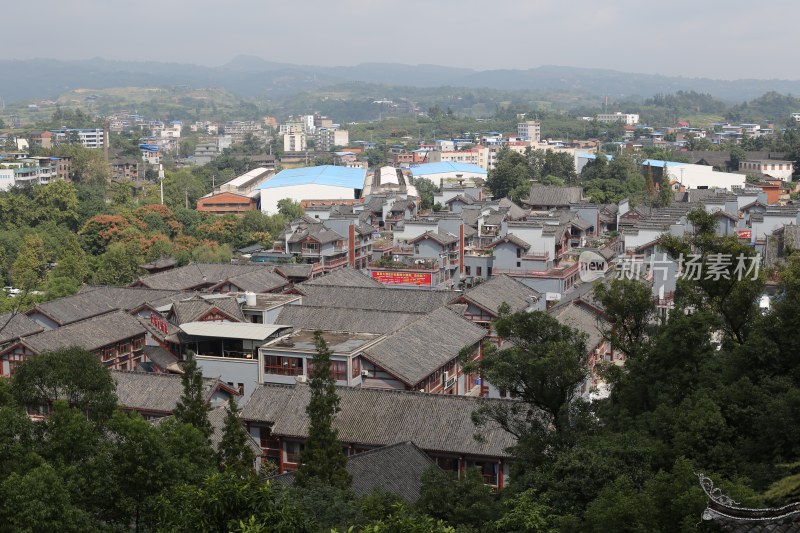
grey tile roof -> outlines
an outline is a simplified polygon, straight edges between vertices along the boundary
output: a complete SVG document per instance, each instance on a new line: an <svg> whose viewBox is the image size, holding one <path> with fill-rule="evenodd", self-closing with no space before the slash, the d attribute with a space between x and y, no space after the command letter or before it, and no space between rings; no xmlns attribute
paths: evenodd
<svg viewBox="0 0 800 533"><path fill-rule="evenodd" d="M262 268L228 277L225 281L217 284L210 289L212 290L226 282L232 283L243 291L249 291L257 293L262 293L269 292L281 289L288 285L287 280L267 267L260 267Z"/></svg>
<svg viewBox="0 0 800 533"><path fill-rule="evenodd" d="M461 217L464 224L468 226L477 228L478 223L478 219L481 217L482 213L481 209L463 209L461 212Z"/></svg>
<svg viewBox="0 0 800 533"><path fill-rule="evenodd" d="M335 307L355 309L393 311L409 313L427 313L456 299L458 295L451 291L433 290L404 289L384 287L347 287L303 285L297 287L304 296L302 304L323 307Z"/></svg>
<svg viewBox="0 0 800 533"><path fill-rule="evenodd" d="M301 286L327 286L350 287L382 287L381 283L375 280L358 270L350 268L341 268L333 271L323 276L304 282Z"/></svg>
<svg viewBox="0 0 800 533"><path fill-rule="evenodd" d="M116 311L82 321L69 324L53 330L32 335L24 339L25 344L37 353L56 350L65 347L76 346L89 351L133 337L144 335L146 331L138 319L122 311Z"/></svg>
<svg viewBox="0 0 800 533"><path fill-rule="evenodd" d="M42 332L43 328L37 323L30 319L25 314L8 312L0 314L0 345L19 338L37 333Z"/></svg>
<svg viewBox="0 0 800 533"><path fill-rule="evenodd" d="M178 358L160 346L152 346L144 345L143 351L147 358L164 371L180 371L180 367L178 365Z"/></svg>
<svg viewBox="0 0 800 533"><path fill-rule="evenodd" d="M188 290L216 285L227 280L236 280L237 287L247 283L248 287L240 287L244 290L257 290L264 292L280 287L279 283L287 284L286 280L271 272L272 268L260 264L200 263L193 263L186 266L142 277L135 283L155 289ZM270 288L262 290L265 286Z"/></svg>
<svg viewBox="0 0 800 533"><path fill-rule="evenodd" d="M416 243L426 239L431 239L443 246L445 246L457 242L459 238L453 234L447 233L430 231L426 231L426 232L415 238L407 242Z"/></svg>
<svg viewBox="0 0 800 533"><path fill-rule="evenodd" d="M176 259L170 257L165 258L161 258L154 261L150 262L140 265L143 269L147 270L156 269L161 269L174 267L177 263Z"/></svg>
<svg viewBox="0 0 800 533"><path fill-rule="evenodd" d="M309 264L302 264L289 263L285 264L277 264L274 271L287 278L294 277L301 278L299 277L307 278L311 276L313 268L313 265Z"/></svg>
<svg viewBox="0 0 800 533"><path fill-rule="evenodd" d="M289 238L287 242L294 243L303 241L308 238L320 243L327 243L346 239L342 235L322 224L310 224L308 225L302 225L295 230Z"/></svg>
<svg viewBox="0 0 800 533"><path fill-rule="evenodd" d="M550 310L550 314L560 323L571 327L587 335L586 346L587 351L592 351L602 340L601 327L605 328L608 324L598 313L594 312L586 306L574 301L571 301L564 304L556 306Z"/></svg>
<svg viewBox="0 0 800 533"><path fill-rule="evenodd" d="M60 325L64 325L119 309L129 311L138 307L144 303L167 299L180 293L176 290L156 290L144 288L98 286L96 287L86 287L74 295L42 303L28 311L28 315L39 312L53 319Z"/></svg>
<svg viewBox="0 0 800 533"><path fill-rule="evenodd" d="M403 442L363 452L349 457L346 467L352 478L352 489L356 496L364 496L376 491L393 494L413 504L419 499L422 475L430 468L437 465L425 453L412 442ZM289 472L269 479L289 486L293 485L295 472Z"/></svg>
<svg viewBox="0 0 800 533"><path fill-rule="evenodd" d="M185 323L198 321L206 314L216 309L231 317L235 321L245 322L246 320L240 306L235 298L215 298L207 300L200 298L193 298L193 299L174 302L172 306L172 310L176 323L180 325Z"/></svg>
<svg viewBox="0 0 800 533"><path fill-rule="evenodd" d="M523 218L528 215L529 211L524 209L518 205L508 198L504 198L499 200L498 204L501 209L506 210L509 218L513 220L517 220Z"/></svg>
<svg viewBox="0 0 800 533"><path fill-rule="evenodd" d="M333 307L321 307L302 305L286 305L276 319L276 323L292 326L296 329L357 332L362 333L389 333L422 316L416 313L406 313L391 311L352 309Z"/></svg>
<svg viewBox="0 0 800 533"><path fill-rule="evenodd" d="M525 203L535 206L562 207L580 203L583 199L583 187L569 187L547 186L534 183L531 187L529 197Z"/></svg>
<svg viewBox="0 0 800 533"><path fill-rule="evenodd" d="M463 292L463 299L496 315L502 303L506 303L511 307L511 311L515 312L526 309L530 305L529 298L537 299L542 297L541 293L506 275L495 275L489 279Z"/></svg>
<svg viewBox="0 0 800 533"><path fill-rule="evenodd" d="M495 226L500 226L505 219L506 215L505 211L501 211L503 212L493 213L487 216L484 221L484 225Z"/></svg>
<svg viewBox="0 0 800 533"><path fill-rule="evenodd" d="M176 374L141 372L131 372L111 370L111 375L116 385L116 393L119 405L126 409L142 411L151 411L163 413L173 413L183 391L181 375ZM214 392L221 383L218 379L204 378L204 388L206 400L210 401Z"/></svg>
<svg viewBox="0 0 800 533"><path fill-rule="evenodd" d="M459 202L463 203L467 205L472 205L475 203L475 199L468 194L464 193L465 194L459 194L451 198L444 203L449 204L455 202Z"/></svg>
<svg viewBox="0 0 800 533"><path fill-rule="evenodd" d="M414 386L456 357L463 348L476 344L488 334L487 330L473 323L446 307L442 307L421 317L398 330L364 351L364 357L376 364L409 385Z"/></svg>
<svg viewBox="0 0 800 533"><path fill-rule="evenodd" d="M377 446L382 446L410 441L428 453L437 452L504 458L510 457L508 448L515 445L516 438L492 423L479 428L473 424L472 412L485 403L501 403L515 400L493 400L484 398L364 388L337 387L336 392L340 399L340 410L333 423L341 442ZM306 385L276 385L268 384L257 387L242 410L242 420L272 424L272 433L278 436L304 438L308 437L309 421L305 410L310 398L310 388Z"/></svg>
<svg viewBox="0 0 800 533"><path fill-rule="evenodd" d="M526 250L530 248L531 245L514 234L513 233L509 233L499 238L486 246L489 248L493 248L498 245L504 243L510 243L515 245Z"/></svg>

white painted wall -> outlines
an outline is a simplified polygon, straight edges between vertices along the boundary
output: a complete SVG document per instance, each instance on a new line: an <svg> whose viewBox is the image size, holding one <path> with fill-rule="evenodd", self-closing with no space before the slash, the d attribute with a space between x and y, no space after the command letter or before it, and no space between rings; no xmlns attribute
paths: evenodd
<svg viewBox="0 0 800 533"><path fill-rule="evenodd" d="M298 185L261 190L261 211L266 214L273 214L277 213L277 202L282 199L289 198L297 202L304 200L312 200L355 199L355 189L328 185L308 184Z"/></svg>
<svg viewBox="0 0 800 533"><path fill-rule="evenodd" d="M729 190L736 188L744 188L746 176L743 174L713 171L712 167L704 165L682 164L667 167L667 172L671 179L676 180L688 189L709 188L723 188Z"/></svg>

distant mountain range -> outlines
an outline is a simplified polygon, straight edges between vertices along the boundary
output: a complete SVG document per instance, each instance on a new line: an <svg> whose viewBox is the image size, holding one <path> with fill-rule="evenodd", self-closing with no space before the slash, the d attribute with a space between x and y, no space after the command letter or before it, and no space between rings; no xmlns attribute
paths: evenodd
<svg viewBox="0 0 800 533"><path fill-rule="evenodd" d="M703 92L730 102L739 102L755 98L769 91L800 95L800 80L767 80L745 79L735 81L629 73L601 69L545 66L524 70L478 70L430 65L412 65L377 63L365 63L354 66L328 67L289 64L270 61L251 56L239 56L224 66L212 67L174 63L115 61L100 59L68 61L46 59L24 60L0 60L0 97L7 103L53 97L75 88L104 88L134 86L163 86L186 85L194 87L222 87L245 97L260 96L273 99L282 99L296 94L346 82L366 82L378 84L423 87L443 86L516 90L578 92L613 99L644 98L659 93L671 93L679 90Z"/></svg>

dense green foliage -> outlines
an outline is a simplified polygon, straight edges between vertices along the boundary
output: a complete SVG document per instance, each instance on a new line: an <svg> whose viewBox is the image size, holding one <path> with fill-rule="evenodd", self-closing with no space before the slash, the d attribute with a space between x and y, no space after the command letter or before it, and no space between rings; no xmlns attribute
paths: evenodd
<svg viewBox="0 0 800 533"><path fill-rule="evenodd" d="M110 186L99 189L78 179L76 183L54 181L46 185L15 188L0 193L0 285L18 287L26 292L19 298L8 298L0 291L0 311L26 308L36 301L51 299L75 293L83 283L127 285L143 273L140 264L171 255L182 265L191 261L208 262L228 262L234 249L258 242L269 247L291 218L303 212L299 206L285 203L283 214L267 216L258 211L251 211L240 217L209 215L184 206L187 195L191 202L206 193L211 184L214 167L192 171L167 172L164 182L166 205L160 205L157 185L146 186L141 196L132 196L131 189Z"/></svg>
<svg viewBox="0 0 800 533"><path fill-rule="evenodd" d="M498 153L496 167L489 172L487 184L495 198L509 198L515 201L526 199L529 195L531 183L537 182L549 185L563 185L576 181L576 175L573 157L566 153L555 152L550 150L534 150L528 147L522 155L505 147Z"/></svg>

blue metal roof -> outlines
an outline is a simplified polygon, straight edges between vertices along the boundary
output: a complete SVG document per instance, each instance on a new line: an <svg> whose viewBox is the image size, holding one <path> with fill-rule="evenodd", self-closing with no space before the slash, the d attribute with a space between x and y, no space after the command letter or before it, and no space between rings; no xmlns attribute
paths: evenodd
<svg viewBox="0 0 800 533"><path fill-rule="evenodd" d="M482 174L486 175L487 171L479 166L472 164L453 162L438 162L434 163L422 164L411 168L412 175L417 176L429 174L436 174L453 172L472 173Z"/></svg>
<svg viewBox="0 0 800 533"><path fill-rule="evenodd" d="M313 184L335 186L356 189L363 189L367 170L360 168L353 168L338 166L324 165L318 166L284 170L256 188L260 190L299 185Z"/></svg>
<svg viewBox="0 0 800 533"><path fill-rule="evenodd" d="M641 164L654 167L661 168L665 166L669 167L685 165L686 163L658 160L651 159L647 159Z"/></svg>

